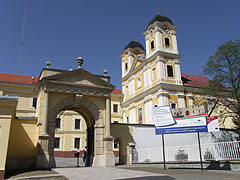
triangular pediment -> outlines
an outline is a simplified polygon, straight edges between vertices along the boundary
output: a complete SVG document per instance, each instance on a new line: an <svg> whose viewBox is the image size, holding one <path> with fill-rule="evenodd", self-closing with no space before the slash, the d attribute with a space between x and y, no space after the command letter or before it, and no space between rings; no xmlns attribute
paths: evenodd
<svg viewBox="0 0 240 180"><path fill-rule="evenodd" d="M95 75L81 68L78 69L70 71L64 71L57 74L52 75L44 78L45 81L49 81L59 83L69 85L67 84L75 85L93 87L101 87L110 88L114 88L114 86L103 79L108 79L108 77Z"/></svg>

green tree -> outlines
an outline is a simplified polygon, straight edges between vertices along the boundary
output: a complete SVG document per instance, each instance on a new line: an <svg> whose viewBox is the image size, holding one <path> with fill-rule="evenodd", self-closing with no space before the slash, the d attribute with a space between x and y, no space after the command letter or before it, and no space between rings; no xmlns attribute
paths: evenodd
<svg viewBox="0 0 240 180"><path fill-rule="evenodd" d="M210 56L207 63L203 69L204 74L209 76L213 79L209 83L209 87L206 88L205 91L210 97L216 97L214 98L209 98L214 102L215 106L219 103L227 109L223 115L224 119L228 117L232 117L237 130L240 132L240 39L235 41L229 41L222 45L218 47L216 53L212 56Z"/></svg>

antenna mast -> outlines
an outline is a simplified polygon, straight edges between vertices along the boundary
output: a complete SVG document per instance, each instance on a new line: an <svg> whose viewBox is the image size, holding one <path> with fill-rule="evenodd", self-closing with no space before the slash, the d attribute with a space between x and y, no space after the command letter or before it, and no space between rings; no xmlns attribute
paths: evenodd
<svg viewBox="0 0 240 180"><path fill-rule="evenodd" d="M21 75L22 63L23 49L24 34L25 19L26 10L24 10L24 15L22 27L22 35L20 43L20 58L19 71L19 75ZM21 81L21 80L22 79L18 80Z"/></svg>

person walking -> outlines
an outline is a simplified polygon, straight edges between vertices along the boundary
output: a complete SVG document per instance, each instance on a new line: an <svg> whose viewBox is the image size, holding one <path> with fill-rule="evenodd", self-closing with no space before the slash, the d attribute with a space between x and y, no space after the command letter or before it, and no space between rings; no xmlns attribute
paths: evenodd
<svg viewBox="0 0 240 180"><path fill-rule="evenodd" d="M84 148L83 152L83 156L82 154L83 160L84 164L86 160L86 152Z"/></svg>

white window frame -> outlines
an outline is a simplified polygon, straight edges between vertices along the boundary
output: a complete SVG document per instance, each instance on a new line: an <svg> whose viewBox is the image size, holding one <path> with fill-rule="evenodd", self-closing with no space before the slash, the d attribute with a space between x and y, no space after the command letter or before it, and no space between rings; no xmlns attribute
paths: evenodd
<svg viewBox="0 0 240 180"><path fill-rule="evenodd" d="M82 137L78 136L72 136L72 150L79 150L76 148L75 147L75 139L78 138L80 139L79 145L79 149L82 149L81 146L82 148Z"/></svg>
<svg viewBox="0 0 240 180"><path fill-rule="evenodd" d="M54 141L55 143L55 138L59 138L59 148L54 148L54 150L62 150L62 137L57 135L54 137Z"/></svg>
<svg viewBox="0 0 240 180"><path fill-rule="evenodd" d="M168 49L171 47L170 37L168 36L164 36L164 46L167 50ZM166 37L169 41L169 46L166 45L166 40L165 42Z"/></svg>
<svg viewBox="0 0 240 180"><path fill-rule="evenodd" d="M113 103L113 113L119 113L119 104ZM117 112L114 112L114 105L117 105Z"/></svg>

